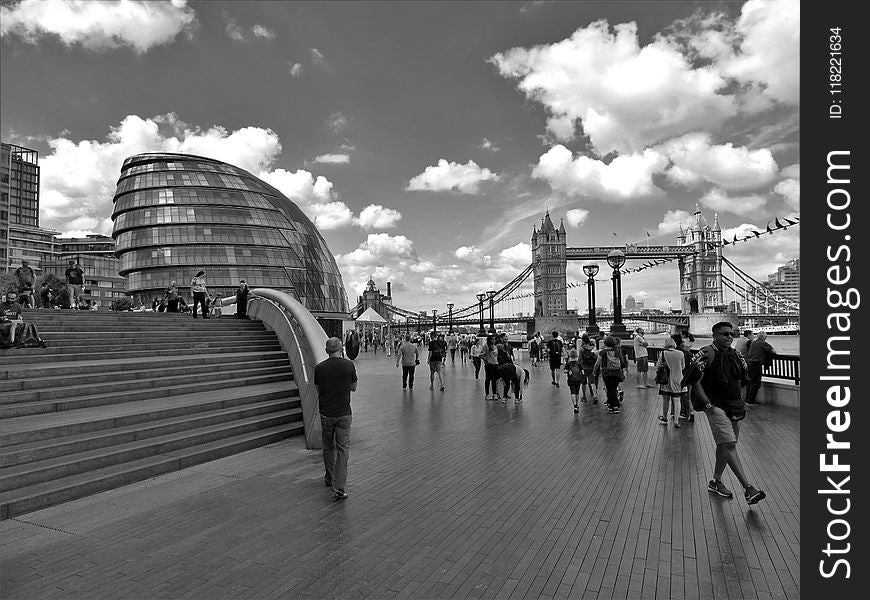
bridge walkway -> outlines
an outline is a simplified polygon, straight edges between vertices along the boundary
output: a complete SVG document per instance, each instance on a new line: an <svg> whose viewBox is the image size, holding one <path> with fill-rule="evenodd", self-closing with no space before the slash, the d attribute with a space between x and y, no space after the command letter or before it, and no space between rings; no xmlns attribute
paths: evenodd
<svg viewBox="0 0 870 600"><path fill-rule="evenodd" d="M706 492L715 450L704 416L678 430L655 421L661 404L654 391L626 386L625 408L620 415L607 414L600 405L584 404L574 416L566 387L551 386L546 365L535 368L523 404L486 402L471 365L446 365L445 392L428 390L428 373L421 366L414 392L402 392L392 357L364 352L357 361L361 382L355 399L347 501L332 502L323 484L320 457L293 439L0 522L0 594L4 598L601 598L799 598L799 411L775 406L753 406L742 431L740 447L748 475L769 497L751 508L739 497L729 501ZM725 484L737 492L737 481L726 471Z"/></svg>

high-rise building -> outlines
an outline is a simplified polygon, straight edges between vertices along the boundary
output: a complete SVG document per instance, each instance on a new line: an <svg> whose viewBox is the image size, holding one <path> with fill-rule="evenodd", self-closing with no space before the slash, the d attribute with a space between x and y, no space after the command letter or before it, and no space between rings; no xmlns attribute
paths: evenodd
<svg viewBox="0 0 870 600"><path fill-rule="evenodd" d="M800 259L794 259L779 267L776 272L768 275L767 287L776 294L794 302L799 302L800 298Z"/></svg>
<svg viewBox="0 0 870 600"><path fill-rule="evenodd" d="M637 308L635 299L632 295L628 295L625 300L625 310L629 312L633 311Z"/></svg>
<svg viewBox="0 0 870 600"><path fill-rule="evenodd" d="M35 271L41 270L41 261L50 259L56 250L53 237L58 232L39 228L39 192L40 170L37 151L5 142L0 144L0 266L5 270L13 270L21 265L22 260L27 260Z"/></svg>

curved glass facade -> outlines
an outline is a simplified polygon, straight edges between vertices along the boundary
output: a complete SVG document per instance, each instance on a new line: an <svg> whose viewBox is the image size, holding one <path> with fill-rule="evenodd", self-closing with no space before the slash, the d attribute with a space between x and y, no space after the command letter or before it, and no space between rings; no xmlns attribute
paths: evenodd
<svg viewBox="0 0 870 600"><path fill-rule="evenodd" d="M186 299L190 300L189 281L200 269L206 271L206 280L211 294L233 295L240 279L245 279L250 287L268 287L289 292L314 313L347 313L348 307L341 276L332 254L314 225L297 206L273 187L237 167L199 156L162 153L146 153L130 157L124 161L113 202L113 233L122 276L126 277L128 292L139 294L145 302L160 295L173 279Z"/></svg>

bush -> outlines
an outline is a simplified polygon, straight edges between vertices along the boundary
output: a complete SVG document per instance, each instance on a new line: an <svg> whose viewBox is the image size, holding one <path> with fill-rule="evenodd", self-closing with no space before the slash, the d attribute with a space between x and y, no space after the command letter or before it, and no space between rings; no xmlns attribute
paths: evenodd
<svg viewBox="0 0 870 600"><path fill-rule="evenodd" d="M69 308L71 305L71 299L67 283L54 274L39 275L36 280L34 293L36 305L45 308L50 308L53 306L58 306L62 308ZM50 306L42 306L42 285L47 283L50 291Z"/></svg>
<svg viewBox="0 0 870 600"><path fill-rule="evenodd" d="M5 297L6 293L11 291L18 292L19 284L17 277L11 271L6 273L0 273L0 292Z"/></svg>

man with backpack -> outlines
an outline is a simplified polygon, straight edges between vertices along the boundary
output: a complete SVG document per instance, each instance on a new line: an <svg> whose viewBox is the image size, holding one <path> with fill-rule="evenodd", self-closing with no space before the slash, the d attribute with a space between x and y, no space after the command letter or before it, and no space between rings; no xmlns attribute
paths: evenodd
<svg viewBox="0 0 870 600"><path fill-rule="evenodd" d="M600 352L594 368L594 373L596 377L600 374L604 382L607 394L607 408L609 413L616 414L620 412L621 399L618 387L620 382L624 380L624 372L628 367L627 359L620 346L620 341L612 336L606 336L604 342L604 348Z"/></svg>
<svg viewBox="0 0 870 600"><path fill-rule="evenodd" d="M560 388L559 378L562 365L562 352L564 347L564 343L559 337L558 331L552 331L552 337L546 344L549 356L549 364L551 372L552 384Z"/></svg>
<svg viewBox="0 0 870 600"><path fill-rule="evenodd" d="M745 418L746 410L741 389L748 381L748 369L745 359L730 346L734 337L733 326L728 322L719 322L712 327L713 343L700 349L694 358L689 370L681 383L693 387L695 407L705 412L716 446L716 455L713 477L708 484L708 491L729 499L733 497L733 493L720 481L726 466L730 467L744 489L744 496L748 504L752 505L765 498L766 494L750 485L745 475L737 450L741 421Z"/></svg>

